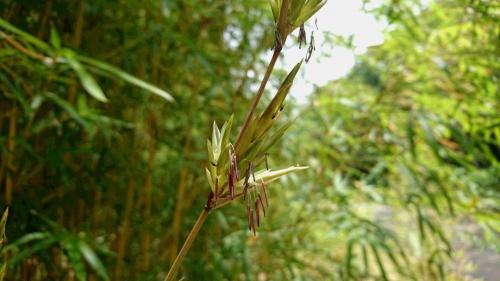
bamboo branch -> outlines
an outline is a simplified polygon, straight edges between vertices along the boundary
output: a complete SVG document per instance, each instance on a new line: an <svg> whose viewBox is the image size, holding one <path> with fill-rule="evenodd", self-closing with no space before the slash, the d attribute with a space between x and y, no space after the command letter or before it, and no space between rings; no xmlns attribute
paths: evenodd
<svg viewBox="0 0 500 281"><path fill-rule="evenodd" d="M283 0L279 20L277 24L277 31L276 42L273 55L268 65L263 79L257 93L247 114L246 118L238 136L235 146L236 149L252 118L258 104L264 92L267 83L288 35L288 21L287 23L288 14L289 0ZM170 269L164 281L173 281L178 270L184 258L192 244L209 212L214 207L212 204L212 198L210 197L206 205L185 241L183 246L180 251ZM238 198L241 197L241 194L235 198L233 198L229 201L223 203L226 204Z"/></svg>
<svg viewBox="0 0 500 281"><path fill-rule="evenodd" d="M47 64L51 64L55 61L51 58L43 55L32 51L26 48L21 44L6 34L0 31L0 38L2 38L6 40L10 45L22 53L34 59L40 60L41 61Z"/></svg>
<svg viewBox="0 0 500 281"><path fill-rule="evenodd" d="M282 4L281 9L279 20L277 24L277 35L276 42L273 55L271 60L267 68L263 79L246 117L235 144L235 148L237 148L252 118L258 104L263 94L268 81L270 76L288 35L287 29L288 27L287 19L289 3L289 0L283 0Z"/></svg>
<svg viewBox="0 0 500 281"><path fill-rule="evenodd" d="M180 251L175 260L164 280L165 281L172 281L175 277L178 270L183 260L186 255L205 220L209 212L209 208L203 208L201 213L195 224L191 230L185 241L183 246Z"/></svg>

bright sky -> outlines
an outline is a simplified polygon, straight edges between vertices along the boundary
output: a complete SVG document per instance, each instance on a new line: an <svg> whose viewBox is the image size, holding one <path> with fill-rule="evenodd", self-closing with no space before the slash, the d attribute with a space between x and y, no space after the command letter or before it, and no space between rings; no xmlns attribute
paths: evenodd
<svg viewBox="0 0 500 281"><path fill-rule="evenodd" d="M330 81L340 78L347 74L354 65L355 61L355 54L360 54L365 52L367 47L381 44L384 41L382 32L388 25L384 22L377 21L375 17L362 11L362 0L329 0L323 8L319 11L317 15L310 20L309 28L306 27L309 42L310 31L314 29L314 34L316 45L316 49L309 63L303 65L301 69L301 79L296 79L290 93L299 103L303 103L307 101L307 97L313 90L313 85L322 86L326 85ZM299 49L295 41L290 39L288 43L290 47L285 50L285 59L279 62L278 67L284 69L291 70L297 62L304 58L307 48ZM354 51L343 47L333 46L325 40L324 32L329 32L333 34L348 37L352 35L355 48ZM317 18L317 23L319 30L315 30L314 22L314 18Z"/></svg>

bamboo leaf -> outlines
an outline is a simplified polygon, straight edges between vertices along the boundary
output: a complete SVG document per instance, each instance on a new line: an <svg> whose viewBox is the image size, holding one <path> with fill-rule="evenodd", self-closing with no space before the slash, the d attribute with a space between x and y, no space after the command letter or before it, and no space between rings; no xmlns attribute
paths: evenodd
<svg viewBox="0 0 500 281"><path fill-rule="evenodd" d="M376 262L379 268L380 273L383 280L388 281L388 280L384 265L378 251L377 246L372 243L370 243L372 251L375 257Z"/></svg>
<svg viewBox="0 0 500 281"><path fill-rule="evenodd" d="M326 4L327 0L309 0L302 8L300 14L295 20L294 23L293 21L294 26L298 26L308 20L320 9Z"/></svg>
<svg viewBox="0 0 500 281"><path fill-rule="evenodd" d="M273 99L272 100L265 110L260 116L257 121L258 125L253 138L257 139L267 132L277 119L280 113L283 108L283 104L286 97L293 83L293 81L300 68L302 61L301 61L295 65L295 66L282 83Z"/></svg>
<svg viewBox="0 0 500 281"><path fill-rule="evenodd" d="M87 274L85 268L85 266L82 259L81 254L78 248L78 243L79 242L74 239L70 239L68 240L63 242L63 246L65 249L68 256L69 261L73 269L78 280L82 281L86 281L87 279Z"/></svg>
<svg viewBox="0 0 500 281"><path fill-rule="evenodd" d="M51 246L57 242L63 239L65 237L62 235L52 235L46 239L34 244L27 248L12 256L8 261L9 266L11 267L16 265L23 260L34 254Z"/></svg>
<svg viewBox="0 0 500 281"><path fill-rule="evenodd" d="M74 56L68 52L66 52L66 56L67 62L72 69L74 70L83 86L86 91L93 97L98 100L102 102L107 102L107 99L104 94L102 90L98 84L94 79L87 71L84 67L78 60L74 58Z"/></svg>
<svg viewBox="0 0 500 281"><path fill-rule="evenodd" d="M205 169L207 180L211 188L212 192L215 192L215 187L213 181L212 176L210 172L206 167Z"/></svg>
<svg viewBox="0 0 500 281"><path fill-rule="evenodd" d="M345 257L345 263L347 276L347 280L349 280L353 277L352 270L352 262L353 254L354 240L350 239L348 243L347 249L347 253Z"/></svg>
<svg viewBox="0 0 500 281"><path fill-rule="evenodd" d="M3 19L4 18L0 18L0 28L7 30L17 35L22 39L46 51L50 50L50 46L41 40L19 29Z"/></svg>
<svg viewBox="0 0 500 281"><path fill-rule="evenodd" d="M91 248L83 241L79 241L78 244L80 251L85 259L89 264L94 271L103 279L105 280L109 280L106 270L104 266L99 258Z"/></svg>
<svg viewBox="0 0 500 281"><path fill-rule="evenodd" d="M263 182L267 184L280 178L288 174L298 171L307 169L309 167L301 166L294 166L290 167L274 171L268 170L261 170L255 173L255 181L254 181L252 176L248 181L249 184L254 185L261 184L259 183ZM243 187L243 184L245 179L242 179L237 183L237 187Z"/></svg>
<svg viewBox="0 0 500 281"><path fill-rule="evenodd" d="M277 23L279 18L280 9L282 0L269 0L269 1L271 8L275 23Z"/></svg>
<svg viewBox="0 0 500 281"><path fill-rule="evenodd" d="M64 99L61 98L55 94L50 92L46 92L48 93L45 93L45 96L51 100L65 111L67 112L70 117L80 124L85 128L89 128L90 126L79 114L73 106L73 105Z"/></svg>
<svg viewBox="0 0 500 281"><path fill-rule="evenodd" d="M163 90L149 83L134 76L106 63L91 58L80 56L77 58L82 62L97 68L125 81L136 86L148 91L161 97L168 101L173 102L174 100L170 94Z"/></svg>
<svg viewBox="0 0 500 281"><path fill-rule="evenodd" d="M369 274L370 270L368 261L368 257L367 248L365 244L363 244L362 247L362 253L364 269L364 275L366 278Z"/></svg>
<svg viewBox="0 0 500 281"><path fill-rule="evenodd" d="M61 41L56 29L54 25L52 23L51 27L51 31L50 35L51 43L54 48L59 49L61 48Z"/></svg>
<svg viewBox="0 0 500 281"><path fill-rule="evenodd" d="M223 124L221 131L222 139L221 143L221 147L224 148L229 144L229 140L232 127L233 124L234 114L232 114L228 121Z"/></svg>
<svg viewBox="0 0 500 281"><path fill-rule="evenodd" d="M4 253L15 249L24 244L29 243L33 241L45 239L50 237L50 233L46 232L33 232L35 233L30 233L23 236L14 242L13 243L9 243L3 250Z"/></svg>

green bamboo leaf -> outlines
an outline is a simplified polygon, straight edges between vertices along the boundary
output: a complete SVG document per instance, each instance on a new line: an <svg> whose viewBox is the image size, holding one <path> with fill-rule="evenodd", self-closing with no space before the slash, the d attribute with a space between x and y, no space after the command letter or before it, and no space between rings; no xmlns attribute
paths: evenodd
<svg viewBox="0 0 500 281"><path fill-rule="evenodd" d="M292 125L293 121L287 123L278 129L273 135L264 137L264 139L255 141L255 143L247 153L246 159L249 161L254 162L255 159L261 159L271 147L275 145L283 136L287 129Z"/></svg>
<svg viewBox="0 0 500 281"><path fill-rule="evenodd" d="M83 262L81 254L78 248L78 241L74 239L68 239L70 240L63 241L62 245L63 247L66 251L68 258L69 262L73 268L74 271L76 276L79 281L86 281L87 279L87 273L85 269L85 266Z"/></svg>
<svg viewBox="0 0 500 281"><path fill-rule="evenodd" d="M259 138L268 131L277 119L280 113L283 108L283 104L286 97L293 83L295 77L301 67L302 61L301 61L295 65L295 66L282 83L277 92L270 103L265 110L259 117L257 123L257 128L253 137L255 139Z"/></svg>
<svg viewBox="0 0 500 281"><path fill-rule="evenodd" d="M39 240L46 239L50 237L50 233L46 232L33 232L35 233L30 233L23 236L17 240L12 243L9 243L3 250L4 253L15 249L24 244L29 243L33 241Z"/></svg>
<svg viewBox="0 0 500 281"><path fill-rule="evenodd" d="M308 0L293 0L291 1L290 10L288 16L289 20L291 20L294 22L300 15L302 9L304 5Z"/></svg>
<svg viewBox="0 0 500 281"><path fill-rule="evenodd" d="M349 280L354 277L352 273L352 264L353 254L354 240L350 239L348 243L347 249L347 253L345 257L345 263L347 276L347 280Z"/></svg>
<svg viewBox="0 0 500 281"><path fill-rule="evenodd" d="M34 244L27 248L13 255L8 261L9 267L12 267L16 265L23 260L34 254L51 246L57 242L63 239L65 236L61 235L52 235L46 239Z"/></svg>
<svg viewBox="0 0 500 281"><path fill-rule="evenodd" d="M63 235L67 235L68 231L62 226L56 222L50 219L46 216L42 214L35 210L30 210L30 213L35 216L39 218L53 229L55 232L60 233Z"/></svg>
<svg viewBox="0 0 500 281"><path fill-rule="evenodd" d="M431 174L431 178L436 184L436 185L445 199L448 207L448 209L451 215L453 216L455 215L454 206L453 202L449 193L443 184L442 184L440 179L438 175L433 170Z"/></svg>
<svg viewBox="0 0 500 281"><path fill-rule="evenodd" d="M422 183L419 178L411 167L407 165L402 165L401 168L402 168L404 173L407 177L409 181L409 182L414 188L418 188L418 192L423 192L429 201L434 210L439 214L441 214L441 210L437 202L434 194L428 189L426 184Z"/></svg>
<svg viewBox="0 0 500 281"><path fill-rule="evenodd" d="M393 252L392 248L391 248L385 244L381 244L381 248L385 251L386 255L387 255L393 264L394 266L400 274L405 275L405 271L398 260Z"/></svg>
<svg viewBox="0 0 500 281"><path fill-rule="evenodd" d="M207 139L207 148L210 167L211 166L217 165L214 153L214 149L211 141Z"/></svg>
<svg viewBox="0 0 500 281"><path fill-rule="evenodd" d="M362 249L362 254L364 269L364 276L367 277L370 273L370 269L368 261L368 255L366 246L363 242Z"/></svg>
<svg viewBox="0 0 500 281"><path fill-rule="evenodd" d="M307 169L309 167L301 166L294 166L290 167L274 171L270 170L261 170L255 173L255 180L254 182L253 177L247 181L251 185L257 185L263 182L267 184L276 180L288 174L298 171ZM242 188L245 180L246 179L241 179L236 185L236 186Z"/></svg>
<svg viewBox="0 0 500 281"><path fill-rule="evenodd" d="M410 151L413 158L414 159L418 158L417 157L416 148L415 137L414 114L412 110L408 115L406 131L407 135L408 142L410 147Z"/></svg>
<svg viewBox="0 0 500 281"><path fill-rule="evenodd" d="M99 258L91 248L83 241L79 241L78 244L81 253L85 259L89 264L94 271L103 279L105 280L109 280L106 270L104 266Z"/></svg>
<svg viewBox="0 0 500 281"><path fill-rule="evenodd" d="M98 100L102 102L107 102L107 99L104 94L102 90L98 84L94 79L87 71L81 63L76 59L75 59L73 54L69 52L66 52L66 56L67 62L72 69L74 70L83 86L86 91L93 97Z"/></svg>
<svg viewBox="0 0 500 281"><path fill-rule="evenodd" d="M383 280L387 281L389 280L386 273L385 268L380 256L377 248L375 244L371 243L370 244L371 248L378 266L379 268L380 273Z"/></svg>
<svg viewBox="0 0 500 281"><path fill-rule="evenodd" d="M426 223L432 232L435 233L446 246L447 247L447 251L446 251L449 256L451 256L452 249L451 244L444 234L441 230L441 229L435 226L429 219L425 218L424 219L425 223Z"/></svg>
<svg viewBox="0 0 500 281"><path fill-rule="evenodd" d="M211 173L210 172L207 168L205 168L207 180L211 188L212 192L215 192L215 188Z"/></svg>
<svg viewBox="0 0 500 281"><path fill-rule="evenodd" d="M257 118L255 118L250 121L245 133L241 138L241 140L238 147L236 147L237 153L237 158L240 159L245 159L246 157L247 152L256 144L256 140L254 138L254 133L257 126Z"/></svg>
<svg viewBox="0 0 500 281"><path fill-rule="evenodd" d="M174 100L170 94L163 90L157 87L134 76L106 63L88 57L78 56L79 60L84 63L97 68L125 81L134 85L157 95L167 100L168 101L173 102Z"/></svg>
<svg viewBox="0 0 500 281"><path fill-rule="evenodd" d="M262 143L262 146L258 153L260 155L264 154L280 140L293 123L295 121L291 121L286 123L275 132L274 134L267 138L266 137Z"/></svg>
<svg viewBox="0 0 500 281"><path fill-rule="evenodd" d="M232 114L227 122L226 121L222 127L221 132L222 137L221 146L222 148L226 148L228 146L229 142L230 134L232 127L234 116L234 114Z"/></svg>
<svg viewBox="0 0 500 281"><path fill-rule="evenodd" d="M269 0L269 1L273 15L275 23L277 23L279 18L280 9L282 0Z"/></svg>
<svg viewBox="0 0 500 281"><path fill-rule="evenodd" d="M309 0L302 8L299 15L292 24L297 27L308 20L320 9L326 4L327 0Z"/></svg>
<svg viewBox="0 0 500 281"><path fill-rule="evenodd" d="M23 40L32 44L46 51L50 51L50 46L41 40L19 29L8 22L1 18L0 19L0 28L4 29L17 35Z"/></svg>
<svg viewBox="0 0 500 281"><path fill-rule="evenodd" d="M417 215L417 219L420 236L421 241L424 241L426 237L425 235L424 222L424 218L419 207L417 205L416 207Z"/></svg>
<svg viewBox="0 0 500 281"><path fill-rule="evenodd" d="M220 130L219 130L217 125L215 121L213 121L213 126L212 139L212 143L215 145L219 143L220 143L221 135Z"/></svg>
<svg viewBox="0 0 500 281"><path fill-rule="evenodd" d="M73 106L73 105L64 99L61 98L55 94L50 92L46 92L45 95L48 99L52 100L55 104L62 108L70 117L85 128L89 128L90 127L89 123L84 120L79 114Z"/></svg>
<svg viewBox="0 0 500 281"><path fill-rule="evenodd" d="M217 163L220 156L221 150L221 133L215 121L214 120L213 125L212 137L213 153L215 162Z"/></svg>
<svg viewBox="0 0 500 281"><path fill-rule="evenodd" d="M443 161L443 157L440 152L440 146L436 139L428 122L427 119L423 113L420 113L418 117L421 127L423 130L425 136L425 140L432 150L435 156L441 161Z"/></svg>
<svg viewBox="0 0 500 281"><path fill-rule="evenodd" d="M59 49L61 48L61 41L56 29L54 25L52 23L51 27L51 31L50 35L51 43L54 48Z"/></svg>

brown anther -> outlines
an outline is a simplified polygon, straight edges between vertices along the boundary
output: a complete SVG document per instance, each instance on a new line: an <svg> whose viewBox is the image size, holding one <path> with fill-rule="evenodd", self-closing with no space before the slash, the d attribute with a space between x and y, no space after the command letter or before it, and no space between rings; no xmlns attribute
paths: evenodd
<svg viewBox="0 0 500 281"><path fill-rule="evenodd" d="M266 217L266 210L264 206L260 192L258 194L258 201L259 201L262 208L264 217Z"/></svg>
<svg viewBox="0 0 500 281"><path fill-rule="evenodd" d="M298 44L299 42L299 49L301 48L302 44L307 45L307 38L306 32L304 27L304 23L303 22L300 26L299 31Z"/></svg>
<svg viewBox="0 0 500 281"><path fill-rule="evenodd" d="M253 214L253 209L250 209L250 227L253 232L254 236L256 236L255 225Z"/></svg>
<svg viewBox="0 0 500 281"><path fill-rule="evenodd" d="M269 208L268 198L265 184L264 182L261 182L261 187L262 187L265 199L267 208Z"/></svg>
<svg viewBox="0 0 500 281"><path fill-rule="evenodd" d="M239 172L238 168L237 163L236 153L234 148L232 144L230 144L230 148L229 152L230 156L230 169L233 169L234 171L234 175L237 181L238 180L240 179Z"/></svg>
<svg viewBox="0 0 500 281"><path fill-rule="evenodd" d="M257 226L260 226L260 214L258 200L255 201L256 218L257 222Z"/></svg>
<svg viewBox="0 0 500 281"><path fill-rule="evenodd" d="M312 54L315 49L314 35L314 32L311 32L310 44L307 52L306 55L305 59L306 63L309 61L312 56Z"/></svg>

